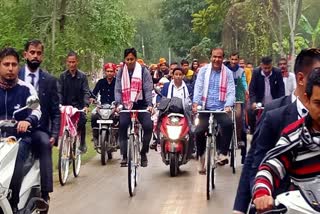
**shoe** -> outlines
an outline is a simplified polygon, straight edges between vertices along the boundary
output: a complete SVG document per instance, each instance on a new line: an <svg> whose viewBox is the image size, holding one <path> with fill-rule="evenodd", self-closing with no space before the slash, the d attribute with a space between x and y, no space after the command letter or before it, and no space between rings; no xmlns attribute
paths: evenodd
<svg viewBox="0 0 320 214"><path fill-rule="evenodd" d="M204 175L206 174L205 161L205 155L201 155L203 156L200 156L199 161L199 165L198 170L199 174Z"/></svg>
<svg viewBox="0 0 320 214"><path fill-rule="evenodd" d="M13 214L17 214L19 212L17 207L12 207L12 212ZM1 211L2 211L2 210L1 209Z"/></svg>
<svg viewBox="0 0 320 214"><path fill-rule="evenodd" d="M41 196L42 199L44 199L40 201L39 199L36 203L36 205L37 209L41 212L38 213L43 214L47 214L49 209L50 198L48 192L43 192Z"/></svg>
<svg viewBox="0 0 320 214"><path fill-rule="evenodd" d="M126 167L127 165L127 158L123 158L121 162L120 163L121 167Z"/></svg>
<svg viewBox="0 0 320 214"><path fill-rule="evenodd" d="M225 165L229 163L228 157L224 155L220 154L218 160L217 159L217 164L221 166Z"/></svg>
<svg viewBox="0 0 320 214"><path fill-rule="evenodd" d="M155 140L152 144L151 143L149 147L151 148L149 149L156 150L157 146L157 144Z"/></svg>
<svg viewBox="0 0 320 214"><path fill-rule="evenodd" d="M79 149L83 155L84 154L87 152L87 146L85 145L81 145L80 144Z"/></svg>
<svg viewBox="0 0 320 214"><path fill-rule="evenodd" d="M146 154L141 154L141 167L147 167L148 163L148 160Z"/></svg>
<svg viewBox="0 0 320 214"><path fill-rule="evenodd" d="M99 146L98 139L97 138L93 138L94 146L94 147L96 150Z"/></svg>

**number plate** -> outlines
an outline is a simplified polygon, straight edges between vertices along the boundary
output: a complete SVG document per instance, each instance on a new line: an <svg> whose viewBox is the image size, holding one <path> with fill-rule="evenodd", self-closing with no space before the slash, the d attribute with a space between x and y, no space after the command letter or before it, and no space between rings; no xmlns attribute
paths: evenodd
<svg viewBox="0 0 320 214"><path fill-rule="evenodd" d="M97 123L100 124L113 124L113 120L97 120Z"/></svg>

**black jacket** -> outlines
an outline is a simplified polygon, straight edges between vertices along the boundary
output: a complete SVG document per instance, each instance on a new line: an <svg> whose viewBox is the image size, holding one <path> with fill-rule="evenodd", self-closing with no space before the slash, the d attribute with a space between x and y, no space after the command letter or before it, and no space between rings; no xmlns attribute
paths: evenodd
<svg viewBox="0 0 320 214"><path fill-rule="evenodd" d="M254 160L252 164L252 168L257 170L266 153L274 147L279 139L281 135L282 130L287 126L292 123L298 120L298 116L299 116L297 108L297 103L295 102L289 105L270 111L266 114L265 118L261 125L259 135L256 140L256 147L254 155Z"/></svg>
<svg viewBox="0 0 320 214"><path fill-rule="evenodd" d="M234 204L234 210L237 210L246 213L248 207L251 199L250 179L254 173L252 170L252 165L254 161L254 156L256 149L257 143L257 139L259 135L261 128L261 126L267 113L275 109L280 109L281 107L290 105L292 102L292 96L284 96L282 97L277 99L266 105L263 113L260 120L258 121L263 121L258 124L255 132L252 138L251 145L251 146L245 160L240 179ZM279 119L283 118L283 115L278 115Z"/></svg>
<svg viewBox="0 0 320 214"><path fill-rule="evenodd" d="M64 71L60 76L59 81L58 93L59 92L60 103L63 105L71 105L79 109L90 106L89 105L90 90L88 84L88 80L86 74L79 70L77 70L76 74L75 79L71 80L74 81L72 85L71 87L68 83L68 78L72 77L71 76L71 73L67 70L68 71Z"/></svg>
<svg viewBox="0 0 320 214"><path fill-rule="evenodd" d="M262 102L264 98L265 88L265 83L264 78L265 78L261 73L261 67L254 69L252 76L252 77L249 88L250 100L251 103L255 103ZM285 96L285 91L283 79L281 72L279 69L273 67L272 69L272 73L270 77L270 86L272 98L275 99Z"/></svg>
<svg viewBox="0 0 320 214"><path fill-rule="evenodd" d="M39 87L38 96L40 100L40 103L42 115L40 121L40 129L48 133L50 137L54 137L56 143L59 135L60 125L60 120L59 99L57 87L57 79L48 73L40 69L39 74ZM19 79L25 81L25 66L19 71Z"/></svg>

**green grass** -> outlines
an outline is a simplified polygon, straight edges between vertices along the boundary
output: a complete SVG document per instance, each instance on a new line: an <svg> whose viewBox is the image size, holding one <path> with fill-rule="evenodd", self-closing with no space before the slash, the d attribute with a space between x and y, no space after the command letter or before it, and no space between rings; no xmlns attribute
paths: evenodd
<svg viewBox="0 0 320 214"><path fill-rule="evenodd" d="M91 126L90 117L87 116L88 118L86 126L86 136L87 152L83 155L82 156L82 164L86 163L87 162L91 159L97 154L93 147L93 144L91 140L92 138L92 131ZM58 165L58 155L59 151L58 147L54 147L52 151L53 167L54 173L57 173Z"/></svg>

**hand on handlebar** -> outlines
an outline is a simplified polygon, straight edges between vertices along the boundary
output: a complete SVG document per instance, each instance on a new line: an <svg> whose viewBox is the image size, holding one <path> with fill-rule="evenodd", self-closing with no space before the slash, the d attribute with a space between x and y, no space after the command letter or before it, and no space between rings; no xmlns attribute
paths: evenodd
<svg viewBox="0 0 320 214"><path fill-rule="evenodd" d="M151 114L152 115L155 113L154 108L151 106L150 105L147 109Z"/></svg>
<svg viewBox="0 0 320 214"><path fill-rule="evenodd" d="M96 100L94 98L90 98L89 100L90 104L92 104L96 103Z"/></svg>
<svg viewBox="0 0 320 214"><path fill-rule="evenodd" d="M255 103L252 103L252 109L255 110L257 106L257 103L253 102Z"/></svg>
<svg viewBox="0 0 320 214"><path fill-rule="evenodd" d="M229 106L228 106L224 108L224 110L226 113L230 113L232 110L233 109Z"/></svg>
<svg viewBox="0 0 320 214"><path fill-rule="evenodd" d="M272 209L274 205L274 198L273 200L272 196L264 195L264 196L257 198L253 201L253 202L258 213L265 212Z"/></svg>
<svg viewBox="0 0 320 214"><path fill-rule="evenodd" d="M25 133L27 130L31 125L28 121L20 121L19 123L18 121L17 128L17 132L20 133Z"/></svg>
<svg viewBox="0 0 320 214"><path fill-rule="evenodd" d="M88 107L84 107L83 109L85 114L88 114L89 110L89 108Z"/></svg>
<svg viewBox="0 0 320 214"><path fill-rule="evenodd" d="M197 109L198 105L197 103L193 103L192 107L192 111L194 114L197 113Z"/></svg>

